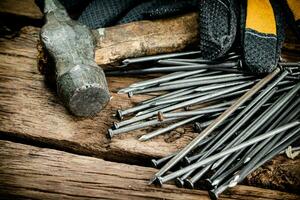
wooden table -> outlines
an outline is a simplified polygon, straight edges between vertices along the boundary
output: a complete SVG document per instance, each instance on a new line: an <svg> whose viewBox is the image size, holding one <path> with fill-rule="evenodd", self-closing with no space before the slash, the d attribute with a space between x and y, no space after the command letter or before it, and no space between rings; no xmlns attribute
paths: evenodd
<svg viewBox="0 0 300 200"><path fill-rule="evenodd" d="M74 199L90 199L94 198L109 199L209 199L206 191L177 188L171 183L165 185L161 188L146 184L156 170L150 167L149 159L167 155L183 147L197 135L189 126L183 131L179 129L146 142L139 142L136 138L148 130L132 132L115 137L111 140L107 138L107 130L116 119L112 116L117 109L129 107L147 96L139 96L129 99L124 95L116 95L117 90L146 77L108 77L108 82L113 98L109 105L100 113L96 117L87 119L73 117L62 105L55 93L55 87L45 81L43 76L38 69L38 36L43 17L31 0L21 1L29 8L24 10L19 1L11 0L1 0L0 5L0 15L12 20L7 24L12 25L21 19L23 25L17 26L11 26L17 30L8 31L0 39L0 164L0 198L55 199L59 198ZM244 183L258 187L239 185L223 194L221 198L250 199L300 199L300 197L287 191L296 192L300 185L300 159L291 160L283 156L278 156L248 177ZM262 189L257 187L271 188L279 190Z"/></svg>

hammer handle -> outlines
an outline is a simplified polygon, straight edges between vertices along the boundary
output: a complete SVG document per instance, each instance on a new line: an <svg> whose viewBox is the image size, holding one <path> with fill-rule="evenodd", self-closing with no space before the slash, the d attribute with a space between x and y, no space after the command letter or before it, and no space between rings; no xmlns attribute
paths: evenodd
<svg viewBox="0 0 300 200"><path fill-rule="evenodd" d="M127 58L152 55L179 51L196 42L198 37L198 21L197 23L198 15L195 13L191 13L173 18L148 21L141 21L95 30L94 32L97 42L95 50L95 60L98 65L111 65L118 64L118 62Z"/></svg>

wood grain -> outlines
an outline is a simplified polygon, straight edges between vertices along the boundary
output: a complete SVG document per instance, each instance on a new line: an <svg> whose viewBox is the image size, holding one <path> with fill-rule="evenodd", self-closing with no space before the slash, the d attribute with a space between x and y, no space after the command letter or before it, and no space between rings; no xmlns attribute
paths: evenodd
<svg viewBox="0 0 300 200"><path fill-rule="evenodd" d="M121 78L115 77L109 77L108 80L109 87L113 98L107 107L94 118L77 118L69 114L67 110L62 106L55 93L53 88L49 88L44 80L44 76L39 73L37 63L37 52L36 48L39 28L27 27L20 32L20 36L12 39L0 38L0 85L1 89L0 98L0 125L2 133L35 140L40 142L47 143L80 153L113 159L120 159L127 160L131 157L132 161L141 159L140 157L148 158L154 156L162 156L182 147L190 141L195 133L188 133L171 143L164 142L168 138L161 137L155 140L145 143L137 142L136 137L146 132L144 131L139 131L115 138L110 142L106 136L106 131L112 124L116 120L113 116L117 109L123 109L131 106L147 96L137 96L132 99L128 99L126 95L116 95L117 90L141 79L142 78L126 77ZM122 157L126 153L126 158Z"/></svg>
<svg viewBox="0 0 300 200"><path fill-rule="evenodd" d="M151 168L143 167L110 162L90 157L76 155L60 151L36 147L10 142L0 140L0 194L0 198L15 199L100 199L173 199L200 200L209 199L208 195L206 191L182 189L166 183L163 188L148 185L148 179L155 171ZM259 198L266 199L299 199L299 196L287 193L244 186L238 186L221 196L221 199L255 199Z"/></svg>
<svg viewBox="0 0 300 200"><path fill-rule="evenodd" d="M18 37L10 39L0 38L0 135L25 139L29 142L38 142L56 148L81 154L89 155L115 161L145 165L149 165L149 158L165 156L182 148L197 135L188 127L182 131L176 130L146 142L139 142L136 138L148 130L137 131L124 134L109 140L106 135L106 131L112 124L112 122L116 120L113 115L117 109L129 107L147 96L137 96L131 99L124 95L117 95L116 90L146 77L109 77L108 82L113 98L108 106L94 118L83 119L72 116L67 111L61 104L56 95L54 87L49 87L44 80L44 76L38 71L37 58L38 53L36 48L39 28L25 27L21 31ZM297 186L299 180L295 174L290 175L288 180L283 179L281 184L285 190ZM297 163L293 161L284 158L284 166L286 171L293 170L295 166L299 166L299 157ZM268 180L258 185L265 187L270 187L273 183ZM279 170L281 169L270 163L274 170ZM257 185L257 182L251 182L251 184Z"/></svg>
<svg viewBox="0 0 300 200"><path fill-rule="evenodd" d="M113 64L127 58L159 54L178 51L182 50L196 42L198 38L198 14L194 13L190 13L188 14L168 19L163 19L151 21L139 21L107 28L101 31L103 35L99 40L95 52L95 60L97 64Z"/></svg>

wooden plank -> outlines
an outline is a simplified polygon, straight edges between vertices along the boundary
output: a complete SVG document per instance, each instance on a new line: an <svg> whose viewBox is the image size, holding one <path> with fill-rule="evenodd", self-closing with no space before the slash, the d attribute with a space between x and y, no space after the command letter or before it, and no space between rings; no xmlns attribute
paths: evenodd
<svg viewBox="0 0 300 200"><path fill-rule="evenodd" d="M60 103L53 89L45 85L44 78L38 71L36 58L37 52L36 48L39 28L27 27L20 32L20 36L12 39L0 39L0 85L2 92L0 95L0 104L1 112L0 121L1 132L8 133L20 137L32 139L64 147L80 153L86 153L98 156L105 156L108 150L113 151L115 155L123 155L125 151L127 155L131 155L136 158L154 156L162 156L182 147L191 140L194 133L188 132L174 142L165 142L168 138L160 137L149 142L143 143L137 141L136 137L146 132L144 131L138 131L127 135L114 138L110 144L106 136L106 131L112 124L116 120L113 116L117 109L129 107L146 96L138 96L128 100L127 95L117 95L116 92L118 88L126 87L130 83L140 80L139 78L127 77L120 78L114 77L108 78L108 82L113 98L109 105L99 114L95 118L87 119L77 118L69 114L66 110ZM109 155L111 159L114 156Z"/></svg>
<svg viewBox="0 0 300 200"><path fill-rule="evenodd" d="M15 199L83 199L184 199L188 200L197 199L209 199L207 192L198 190L181 189L169 184L165 184L163 188L148 185L148 179L155 171L151 168L143 167L110 162L90 157L82 156L45 148L41 148L0 140L0 198ZM266 199L299 199L299 196L282 192L262 189L244 186L238 186L223 195L221 199L255 199L259 198Z"/></svg>
<svg viewBox="0 0 300 200"><path fill-rule="evenodd" d="M40 10L36 4L35 5L34 0L1 0L0 3L0 13L5 14L28 17L28 18L35 19L42 19L43 16Z"/></svg>
<svg viewBox="0 0 300 200"><path fill-rule="evenodd" d="M117 90L143 78L131 77L109 77L108 82L113 98L109 105L100 113L96 117L88 119L77 118L69 114L65 108L63 107L55 94L55 88L45 84L44 77L38 70L37 62L36 58L38 53L36 49L39 29L31 27L25 27L20 31L20 36L10 39L0 38L0 135L25 139L32 142L39 142L50 146L68 151L104 158L108 160L119 161L144 165L149 165L149 158L163 156L182 148L196 136L190 127L185 128L185 130L179 129L146 142L139 142L136 138L148 130L137 131L115 137L111 140L107 139L106 131L112 124L112 122L116 120L113 115L117 109L129 107L146 96L137 96L129 100L126 95L116 95ZM299 185L299 176L294 173L290 173L285 177L279 181L284 189L292 188ZM287 171L293 171L294 166L300 166L300 158L295 162L284 158L285 162L284 166ZM259 185L269 187L275 184L267 180ZM282 168L274 166L274 170L280 171ZM258 181L250 182L252 184L257 184Z"/></svg>

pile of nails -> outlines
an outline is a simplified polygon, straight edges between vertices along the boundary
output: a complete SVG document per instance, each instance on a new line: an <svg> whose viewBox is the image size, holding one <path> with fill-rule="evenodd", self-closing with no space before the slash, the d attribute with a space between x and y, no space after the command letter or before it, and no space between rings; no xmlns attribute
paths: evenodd
<svg viewBox="0 0 300 200"><path fill-rule="evenodd" d="M116 123L108 132L110 137L139 129L145 129L151 127L158 127L158 129L140 137L139 141L145 141L189 123L194 123L195 131L200 133L185 147L179 151L157 160L153 159L152 162L155 167L162 167L151 179L151 183L163 184L168 181L175 180L176 186L193 188L202 183L209 191L211 198L216 199L226 189L234 186L245 178L249 174L266 162L284 150L300 138L300 81L299 76L300 70L299 63L287 63L281 62L272 73L259 77L246 72L242 68L240 56L233 52L221 59L213 61L204 60L196 57L200 54L196 51L152 56L123 60L124 65L151 63L157 67L106 72L107 74L117 75L157 73L169 73L159 77L133 84L126 88L119 91L119 93L128 93L129 97L139 94L151 93L157 96L146 100L134 107L117 111L117 115L121 121Z"/></svg>

